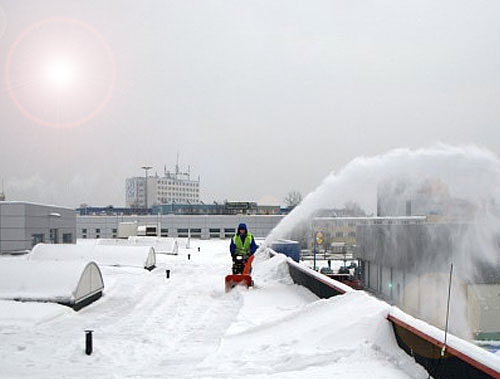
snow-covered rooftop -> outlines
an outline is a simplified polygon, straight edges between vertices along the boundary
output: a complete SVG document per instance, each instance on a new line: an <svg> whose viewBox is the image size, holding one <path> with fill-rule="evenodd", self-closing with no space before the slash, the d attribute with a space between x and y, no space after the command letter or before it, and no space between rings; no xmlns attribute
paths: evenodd
<svg viewBox="0 0 500 379"><path fill-rule="evenodd" d="M16 324L14 311L3 312L10 302L0 302L0 330L2 337L0 348L0 364L3 376L11 378L43 377L100 378L132 377L137 378L165 377L186 378L198 377L289 378L319 377L362 378L427 378L428 374L397 346L390 324L386 318L392 307L360 291L354 291L323 301L304 288L293 284L288 272L287 259L280 254L270 259L260 255L255 259L253 274L255 287L248 290L237 287L229 293L224 292L224 276L230 272L229 241L219 240L201 241L192 239L189 251L181 242L179 255L159 255L157 265L161 268L150 272L130 268L102 267L106 282L106 291L103 298L77 313L69 313L55 304L52 309L33 309L33 313L40 311L40 317L26 317L27 309L19 309L20 319ZM89 357L84 354L84 329L94 329L94 354ZM165 277L165 269L170 270L170 280Z"/></svg>

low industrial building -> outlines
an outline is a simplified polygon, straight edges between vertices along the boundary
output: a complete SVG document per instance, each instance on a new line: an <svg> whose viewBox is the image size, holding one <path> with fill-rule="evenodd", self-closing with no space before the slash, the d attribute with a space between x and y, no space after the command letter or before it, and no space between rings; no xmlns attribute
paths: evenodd
<svg viewBox="0 0 500 379"><path fill-rule="evenodd" d="M137 222L138 226L146 226L145 230L154 230L156 235L163 237L185 238L189 237L202 239L219 238L231 238L234 234L239 223L243 222L247 224L250 232L257 238L265 238L274 227L282 220L283 216L279 215L202 215L198 216L190 215L122 216L77 216L77 237L82 239L89 238L118 238L118 230L121 223L130 223Z"/></svg>
<svg viewBox="0 0 500 379"><path fill-rule="evenodd" d="M322 231L324 243L322 248L327 250L334 246L339 246L339 244L345 244L350 252L357 243L357 234L356 236L357 227L363 225L395 225L399 224L403 225L411 225L424 223L427 220L425 216L403 216L399 217L317 217L313 218L312 225L314 232Z"/></svg>
<svg viewBox="0 0 500 379"><path fill-rule="evenodd" d="M58 244L59 243L75 243L76 239L76 213L73 209L56 206L32 203L28 202L8 201L0 201L0 254L7 253L15 253L29 250L38 243L42 242Z"/></svg>
<svg viewBox="0 0 500 379"><path fill-rule="evenodd" d="M452 317L452 324L462 324L462 333L467 325L475 338L484 339L500 339L500 259L499 248L494 243L489 247L481 237L481 226L470 223L424 223L422 224L382 224L360 225L356 228L357 246L355 258L360 260L364 287L379 297L399 307L409 314L422 319L440 328L444 327L451 264L454 264L451 301Z"/></svg>
<svg viewBox="0 0 500 379"><path fill-rule="evenodd" d="M240 214L251 215L283 215L289 213L290 208L282 208L278 205L260 205L254 202L230 202L218 203L214 202L209 204L201 203L178 203L158 204L146 209L146 208L115 207L111 205L104 207L95 207L84 204L76 209L79 215L84 216L103 216L105 215L112 216L157 215L157 214L164 215L172 214L179 215L236 215Z"/></svg>

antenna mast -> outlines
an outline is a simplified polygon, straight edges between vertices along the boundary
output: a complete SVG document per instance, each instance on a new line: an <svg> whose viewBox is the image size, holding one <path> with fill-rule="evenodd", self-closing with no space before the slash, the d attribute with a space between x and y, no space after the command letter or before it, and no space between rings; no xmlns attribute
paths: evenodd
<svg viewBox="0 0 500 379"><path fill-rule="evenodd" d="M447 303L446 317L445 324L445 332L444 343L441 352L441 356L443 357L445 352L447 341L448 330L449 324L449 315L450 305L451 291L452 283L453 267L453 263L451 263L449 278L448 292Z"/></svg>
<svg viewBox="0 0 500 379"><path fill-rule="evenodd" d="M2 179L2 192L0 194L0 201L5 201L6 197L5 198L4 183L4 179Z"/></svg>
<svg viewBox="0 0 500 379"><path fill-rule="evenodd" d="M179 173L179 154L177 151L177 155L176 168L176 174L178 177Z"/></svg>

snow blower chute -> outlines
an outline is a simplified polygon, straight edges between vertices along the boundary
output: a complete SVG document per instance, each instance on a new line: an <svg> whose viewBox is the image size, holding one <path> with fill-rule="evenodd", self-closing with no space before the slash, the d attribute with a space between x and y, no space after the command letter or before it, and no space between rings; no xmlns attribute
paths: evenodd
<svg viewBox="0 0 500 379"><path fill-rule="evenodd" d="M225 289L227 293L229 291L237 285L242 285L248 288L248 287L253 286L253 281L251 276L250 276L254 255L250 256L246 262L241 255L237 255L234 259L233 270L233 274L225 276Z"/></svg>

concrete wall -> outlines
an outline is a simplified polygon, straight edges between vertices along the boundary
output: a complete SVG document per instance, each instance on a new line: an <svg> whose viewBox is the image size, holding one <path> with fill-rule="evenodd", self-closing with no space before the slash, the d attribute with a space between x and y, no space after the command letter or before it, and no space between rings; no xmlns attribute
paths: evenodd
<svg viewBox="0 0 500 379"><path fill-rule="evenodd" d="M36 242L62 243L65 239L73 244L76 240L76 212L72 209L32 203L20 202L0 202L0 253L14 252L31 249Z"/></svg>
<svg viewBox="0 0 500 379"><path fill-rule="evenodd" d="M199 238L203 239L216 238L229 238L234 234L238 224L242 222L246 223L250 232L257 238L265 238L269 233L281 220L284 216L275 215L271 216L265 215L202 215L198 216L192 215L164 215L162 216L77 216L77 238L117 238L118 234L118 224L121 222L130 222L137 221L139 225L155 225L160 224L161 234L167 237L187 237L189 233L192 238Z"/></svg>

